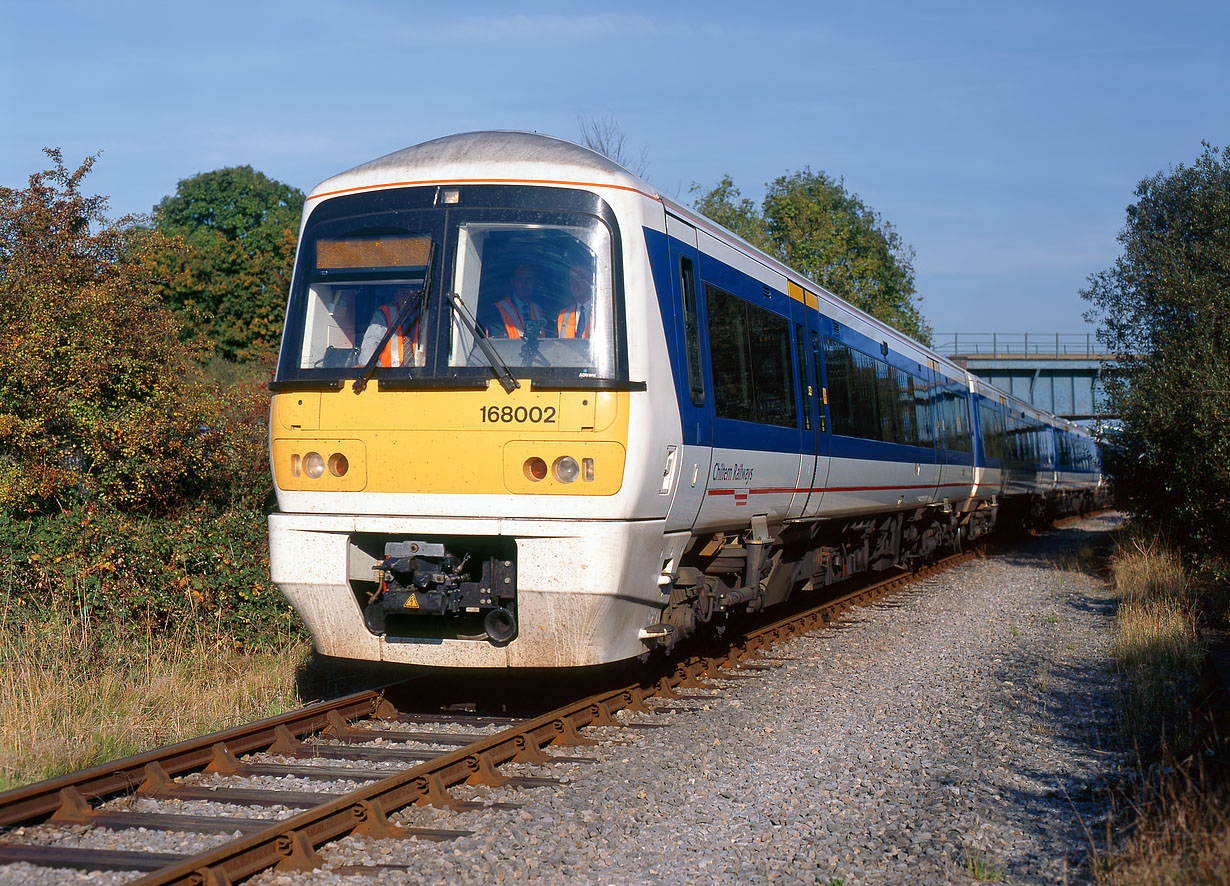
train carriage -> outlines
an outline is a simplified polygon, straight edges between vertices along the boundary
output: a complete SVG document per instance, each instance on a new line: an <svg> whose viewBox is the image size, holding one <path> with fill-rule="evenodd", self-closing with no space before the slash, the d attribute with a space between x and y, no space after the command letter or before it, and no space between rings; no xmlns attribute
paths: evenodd
<svg viewBox="0 0 1230 886"><path fill-rule="evenodd" d="M459 667L570 667L622 660L666 647L738 610L761 608L860 571L908 565L991 530L1009 474L980 436L980 405L1001 395L949 362L836 298L596 153L561 140L528 133L493 132L451 136L391 154L325 181L306 202L271 413L271 453L279 510L269 518L272 578L305 620L321 652L336 656ZM1074 470L1062 474L1075 492L1093 477ZM1069 447L1072 465L1089 463L1079 444Z"/></svg>

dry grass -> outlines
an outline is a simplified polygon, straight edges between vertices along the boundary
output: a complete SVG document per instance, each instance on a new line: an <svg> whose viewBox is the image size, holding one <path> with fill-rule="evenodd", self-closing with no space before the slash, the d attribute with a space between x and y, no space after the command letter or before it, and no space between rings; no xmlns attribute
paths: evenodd
<svg viewBox="0 0 1230 886"><path fill-rule="evenodd" d="M1098 882L1110 886L1133 886L1144 883L1174 886L1181 884L1230 884L1230 799L1224 788L1213 788L1180 772L1160 776L1134 811L1134 830L1130 838L1113 852L1101 858L1095 867Z"/></svg>
<svg viewBox="0 0 1230 886"><path fill-rule="evenodd" d="M1127 743L1148 754L1166 742L1172 747L1184 747L1191 739L1191 693L1199 678L1205 652L1198 628L1198 599L1177 552L1156 537L1129 531L1117 541L1111 562L1112 585L1120 601L1113 630L1111 653L1127 679L1120 711L1120 729Z"/></svg>
<svg viewBox="0 0 1230 886"><path fill-rule="evenodd" d="M64 612L39 623L0 612L0 789L12 788L297 707L295 674L310 650L305 641L289 639L265 651L239 652L210 637L207 631L183 629L168 635L151 633L123 637L80 612Z"/></svg>
<svg viewBox="0 0 1230 886"><path fill-rule="evenodd" d="M1106 853L1094 851L1094 871L1098 882L1115 886L1143 883L1170 884L1204 883L1230 884L1230 800L1222 767L1227 746L1206 726L1193 721L1193 700L1206 654L1198 625L1208 610L1207 589L1190 580L1179 554L1161 539L1129 528L1118 540L1110 562L1113 587L1119 599L1111 650L1126 680L1120 711L1120 728L1126 742L1137 750L1144 770L1126 816L1132 826L1128 837L1117 844L1109 822Z"/></svg>
<svg viewBox="0 0 1230 886"><path fill-rule="evenodd" d="M1114 589L1124 602L1132 603L1161 598L1192 600L1192 588L1179 553L1158 536L1146 532L1129 530L1117 538L1112 556L1111 569Z"/></svg>

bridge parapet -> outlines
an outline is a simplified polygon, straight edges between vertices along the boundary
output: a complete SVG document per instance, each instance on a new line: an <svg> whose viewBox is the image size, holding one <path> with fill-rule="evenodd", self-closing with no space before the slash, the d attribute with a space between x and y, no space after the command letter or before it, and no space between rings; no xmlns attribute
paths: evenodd
<svg viewBox="0 0 1230 886"><path fill-rule="evenodd" d="M1117 360L1115 355L1098 352L1096 339L1092 333L955 333L936 337L934 347L936 351L1000 388L1040 409L1072 419L1089 419L1106 416L1103 380L1107 373L1113 372Z"/></svg>
<svg viewBox="0 0 1230 886"><path fill-rule="evenodd" d="M945 356L959 356L971 358L997 358L1030 359L1042 358L1061 359L1069 358L1113 361L1115 356L1098 351L1099 345L1093 333L954 333L935 336L934 349Z"/></svg>

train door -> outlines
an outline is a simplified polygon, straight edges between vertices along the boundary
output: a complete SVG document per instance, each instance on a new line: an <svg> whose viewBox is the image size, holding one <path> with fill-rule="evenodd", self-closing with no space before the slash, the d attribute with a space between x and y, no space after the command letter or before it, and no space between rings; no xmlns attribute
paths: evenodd
<svg viewBox="0 0 1230 886"><path fill-rule="evenodd" d="M827 428L826 401L821 356L820 316L815 307L815 296L789 283L792 295L800 301L792 307L797 357L805 419L803 425L803 461L800 472L799 488L791 508L791 516L815 516L819 511L829 473L831 441Z"/></svg>
<svg viewBox="0 0 1230 886"><path fill-rule="evenodd" d="M682 442L677 489L667 517L667 532L691 529L705 498L712 453L711 397L706 384L702 356L707 345L702 339L706 326L703 311L703 301L699 296L699 267L696 229L686 222L667 213L668 247L672 280L673 302L678 320L671 346L680 357L676 381L682 428Z"/></svg>
<svg viewBox="0 0 1230 886"><path fill-rule="evenodd" d="M925 367L919 363L920 372L924 372L925 386L921 391L916 388L916 414L920 429L924 425L929 426L930 432L923 437L924 442L929 438L931 450L931 464L921 463L919 467L920 485L931 486L927 494L934 500L945 497L943 443L940 438L936 399L934 393L939 378L938 363L932 358L928 357Z"/></svg>

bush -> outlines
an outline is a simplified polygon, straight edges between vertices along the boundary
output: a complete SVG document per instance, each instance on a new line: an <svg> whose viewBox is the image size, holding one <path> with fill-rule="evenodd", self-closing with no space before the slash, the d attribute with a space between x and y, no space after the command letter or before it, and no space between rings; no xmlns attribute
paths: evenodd
<svg viewBox="0 0 1230 886"><path fill-rule="evenodd" d="M195 368L211 347L153 294L152 253L175 245L160 234L137 228L129 217L112 223L104 217L105 199L84 196L79 188L94 159L69 173L58 151L48 151L54 168L31 176L27 190L0 189L0 511L10 514L47 513L95 500L125 511L167 515L208 495L226 451L220 429L223 411L217 394L192 382Z"/></svg>
<svg viewBox="0 0 1230 886"><path fill-rule="evenodd" d="M272 493L267 451L269 363L247 367L241 378L222 381L210 376L212 345L155 296L154 255L175 248L175 241L126 219L108 221L103 198L83 196L80 186L94 159L70 173L57 150L49 151L53 168L32 176L27 190L0 189L0 603L10 616L54 621L66 610L100 621L116 633L172 629L195 620L225 642L239 646L265 643L302 630L269 579L265 511Z"/></svg>
<svg viewBox="0 0 1230 886"><path fill-rule="evenodd" d="M39 515L22 520L0 516L0 590L10 612L38 622L65 610L78 611L121 632L176 629L189 621L208 626L216 637L234 646L259 646L301 632L291 610L269 580L266 521L262 511L234 508L215 515L203 510L172 518L117 513L111 509L83 506L53 515Z"/></svg>
<svg viewBox="0 0 1230 886"><path fill-rule="evenodd" d="M1123 421L1105 460L1118 503L1137 518L1171 537L1196 561L1221 555L1230 532L1230 332L1230 170L1230 148L1219 150L1207 145L1195 163L1140 181L1119 240L1124 250L1111 269L1092 275L1082 296L1095 305L1088 318L1100 320L1099 336L1124 369L1108 379L1109 415Z"/></svg>

